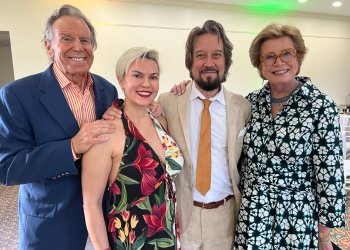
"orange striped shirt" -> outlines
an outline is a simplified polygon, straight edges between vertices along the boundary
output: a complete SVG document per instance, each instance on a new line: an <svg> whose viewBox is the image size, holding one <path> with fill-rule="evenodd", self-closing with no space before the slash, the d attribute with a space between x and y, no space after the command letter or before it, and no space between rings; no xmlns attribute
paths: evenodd
<svg viewBox="0 0 350 250"><path fill-rule="evenodd" d="M65 75L61 72L55 63L53 63L53 70L69 106L72 112L80 127L85 123L90 123L96 120L95 107L94 95L93 88L93 82L91 74L89 72L88 74L86 86L83 93L79 86L69 81Z"/></svg>

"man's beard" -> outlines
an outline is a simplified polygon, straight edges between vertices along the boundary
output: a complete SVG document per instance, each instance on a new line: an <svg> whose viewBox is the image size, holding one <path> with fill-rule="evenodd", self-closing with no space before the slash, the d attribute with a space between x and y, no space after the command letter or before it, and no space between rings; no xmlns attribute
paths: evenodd
<svg viewBox="0 0 350 250"><path fill-rule="evenodd" d="M216 89L220 87L222 82L223 82L223 78L220 78L219 74L217 72L217 77L214 78L214 79L211 77L207 77L205 81L201 76L201 75L196 79L195 77L194 80L200 88L206 91L211 91Z"/></svg>

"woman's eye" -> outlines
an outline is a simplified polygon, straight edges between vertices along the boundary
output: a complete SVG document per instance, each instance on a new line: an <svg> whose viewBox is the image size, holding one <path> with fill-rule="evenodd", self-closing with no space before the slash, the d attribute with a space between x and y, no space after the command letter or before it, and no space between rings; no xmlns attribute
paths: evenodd
<svg viewBox="0 0 350 250"><path fill-rule="evenodd" d="M292 51L283 51L282 53L281 51L281 56L284 57L289 57L293 55Z"/></svg>
<svg viewBox="0 0 350 250"><path fill-rule="evenodd" d="M270 61L275 60L276 56L275 54L270 54L265 56L265 60Z"/></svg>

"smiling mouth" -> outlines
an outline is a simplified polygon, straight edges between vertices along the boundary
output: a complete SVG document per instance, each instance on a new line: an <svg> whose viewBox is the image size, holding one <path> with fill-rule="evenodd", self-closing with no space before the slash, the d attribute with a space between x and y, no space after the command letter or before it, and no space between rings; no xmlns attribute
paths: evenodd
<svg viewBox="0 0 350 250"><path fill-rule="evenodd" d="M69 59L71 59L73 61L78 62L82 62L86 60L86 57L69 57Z"/></svg>
<svg viewBox="0 0 350 250"><path fill-rule="evenodd" d="M202 74L217 74L218 72L216 69L212 68L210 69L204 69L199 72Z"/></svg>
<svg viewBox="0 0 350 250"><path fill-rule="evenodd" d="M282 70L278 70L271 72L275 75L281 75L286 73L290 70L289 69L286 69Z"/></svg>
<svg viewBox="0 0 350 250"><path fill-rule="evenodd" d="M151 96L152 92L146 91L138 91L136 92L139 96L143 97L147 97Z"/></svg>

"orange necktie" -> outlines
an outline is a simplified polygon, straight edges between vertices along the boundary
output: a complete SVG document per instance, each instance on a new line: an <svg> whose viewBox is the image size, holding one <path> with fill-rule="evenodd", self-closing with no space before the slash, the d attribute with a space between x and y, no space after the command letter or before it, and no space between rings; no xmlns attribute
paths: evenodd
<svg viewBox="0 0 350 250"><path fill-rule="evenodd" d="M211 101L207 99L199 99L203 102L204 106L201 117L201 123L200 136L198 153L197 162L196 185L197 190L203 195L207 193L210 188L211 182L211 121L209 109L209 105L211 104Z"/></svg>

